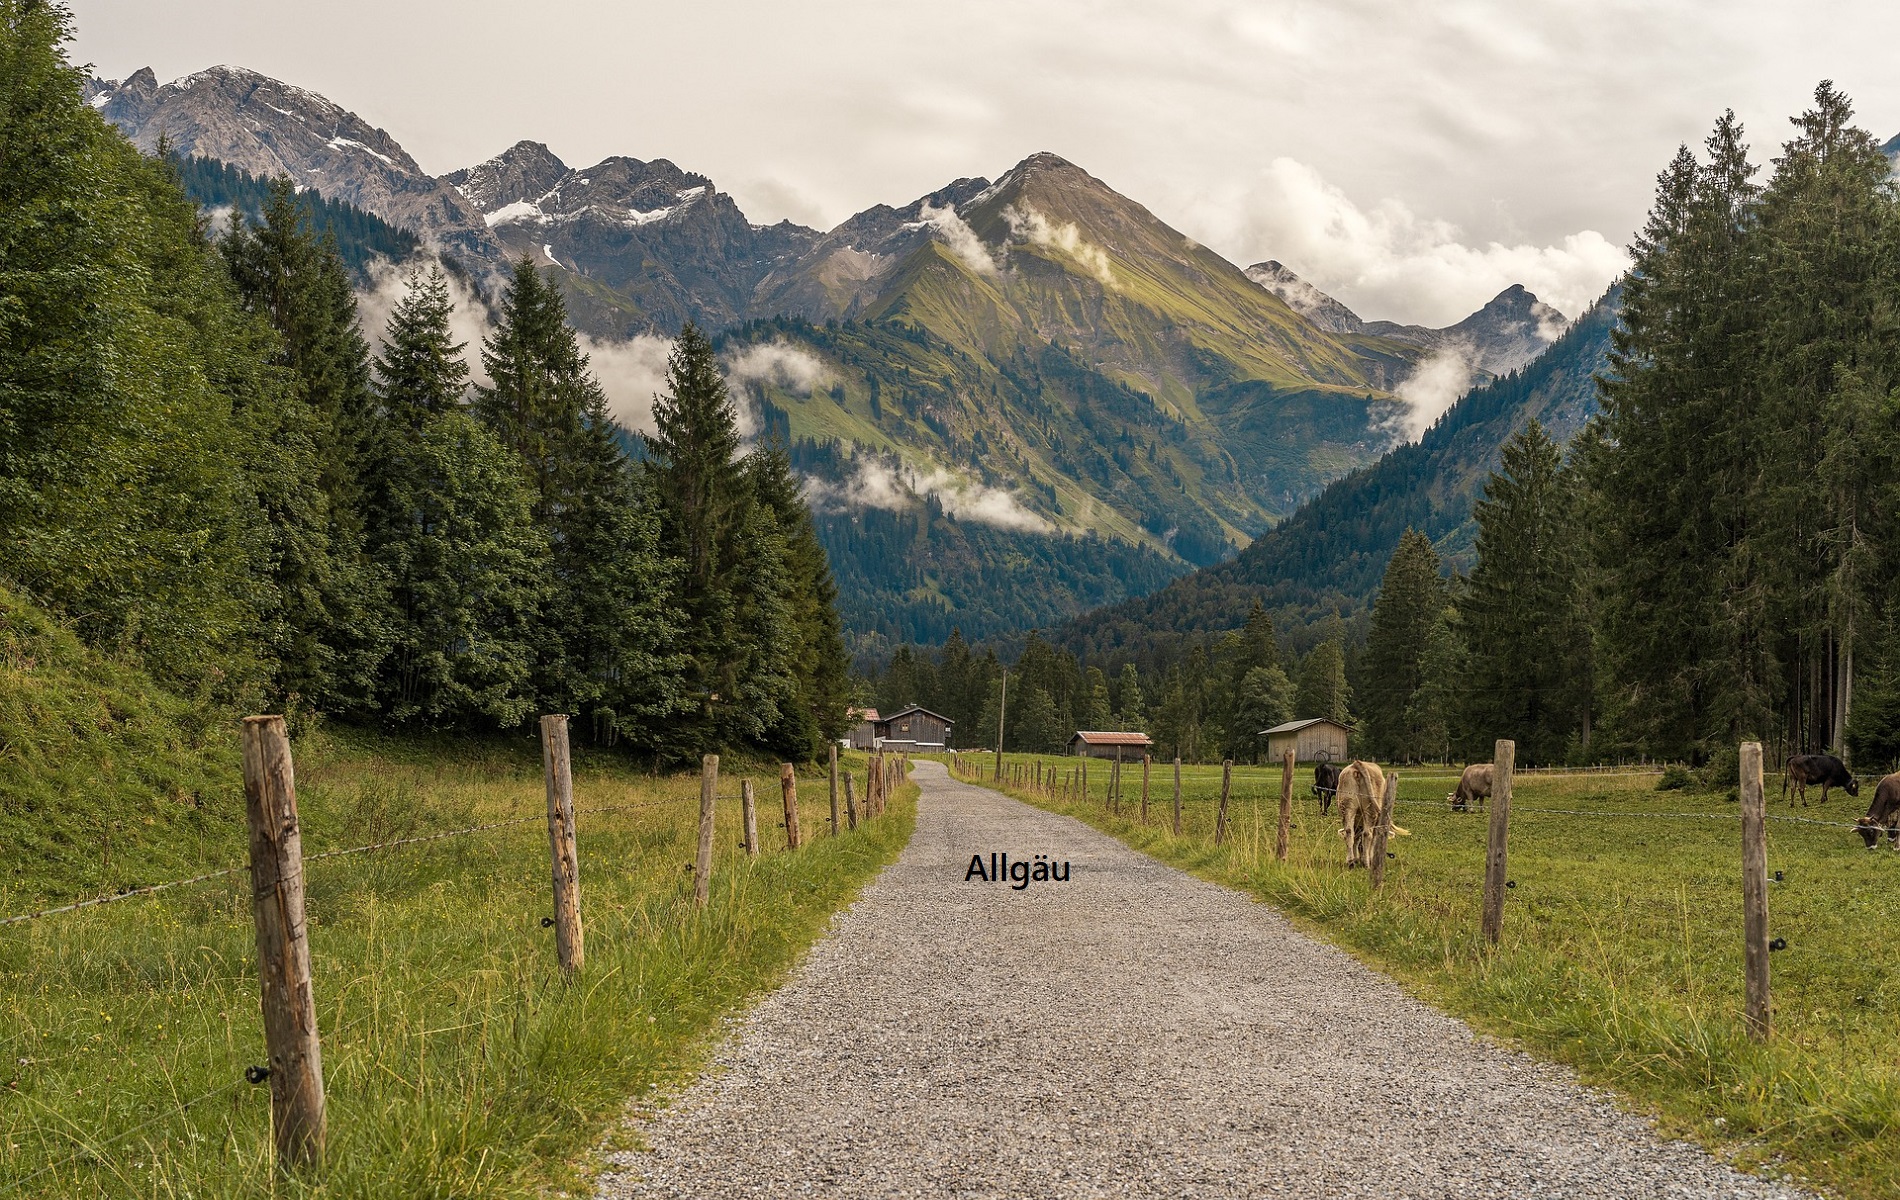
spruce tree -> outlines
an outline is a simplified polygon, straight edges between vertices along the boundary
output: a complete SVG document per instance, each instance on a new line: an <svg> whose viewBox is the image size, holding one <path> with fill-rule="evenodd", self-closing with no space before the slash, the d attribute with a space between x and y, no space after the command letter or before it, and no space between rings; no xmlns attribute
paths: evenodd
<svg viewBox="0 0 1900 1200"><path fill-rule="evenodd" d="M1325 718L1344 724L1351 724L1351 693L1346 681L1344 652L1338 639L1328 639L1314 648L1302 663L1295 701L1298 719Z"/></svg>
<svg viewBox="0 0 1900 1200"><path fill-rule="evenodd" d="M1427 639L1444 606L1445 590L1438 557L1428 537L1415 529L1407 529L1391 557L1372 610L1365 660L1364 686L1358 694L1366 722L1371 754L1414 762L1421 753L1418 734L1406 718L1414 697L1425 681L1422 665Z"/></svg>
<svg viewBox="0 0 1900 1200"><path fill-rule="evenodd" d="M820 543L787 456L780 446L767 446L748 456L748 474L759 504L774 517L783 536L791 627L791 682L796 696L767 735L767 744L789 756L810 759L843 734L850 691L849 665L836 603L837 591L824 550ZM916 700L927 707L939 704L939 685L934 668Z"/></svg>
<svg viewBox="0 0 1900 1200"><path fill-rule="evenodd" d="M260 497L272 531L277 607L266 615L277 657L278 687L287 704L347 709L365 705L386 646L385 579L365 553L364 500L358 476L369 434L370 366L348 274L329 236L316 236L288 178L275 179L258 225L236 213L220 247L243 306L267 321L278 337L275 358L290 384L291 400L273 411Z"/></svg>
<svg viewBox="0 0 1900 1200"><path fill-rule="evenodd" d="M1574 677L1579 642L1590 636L1582 617L1582 557L1574 522L1573 484L1563 469L1561 452L1534 420L1503 448L1501 469L1492 475L1475 510L1478 555L1460 611L1467 637L1463 722L1469 754L1480 756L1498 737L1516 740L1519 758L1528 765L1563 762L1571 736L1580 734L1590 681Z"/></svg>
<svg viewBox="0 0 1900 1200"><path fill-rule="evenodd" d="M1147 706L1141 689L1140 674L1132 661L1124 664L1118 678L1115 698L1119 714L1118 727L1126 731L1145 732L1147 723Z"/></svg>

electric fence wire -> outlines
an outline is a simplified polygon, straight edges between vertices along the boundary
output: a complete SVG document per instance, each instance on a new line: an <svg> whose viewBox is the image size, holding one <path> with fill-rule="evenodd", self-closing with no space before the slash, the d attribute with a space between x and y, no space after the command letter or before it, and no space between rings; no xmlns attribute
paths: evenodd
<svg viewBox="0 0 1900 1200"><path fill-rule="evenodd" d="M239 1079L206 1092L140 1124L102 1143L91 1143L73 1155L48 1165L28 1176L0 1184L0 1193L16 1192L39 1178L89 1157L100 1158L104 1156L104 1152L120 1144L146 1129L185 1113L192 1107L246 1085L247 1080Z"/></svg>
<svg viewBox="0 0 1900 1200"><path fill-rule="evenodd" d="M0 918L0 927L36 920L105 904L147 896L161 891L249 872L251 868L247 863L186 878L153 884L36 911ZM544 815L532 815L432 834L395 839L304 856L305 863L460 837L512 826L544 821ZM686 811L682 801L658 801L636 805L602 806L575 809L575 816L617 814L679 805L682 812Z"/></svg>

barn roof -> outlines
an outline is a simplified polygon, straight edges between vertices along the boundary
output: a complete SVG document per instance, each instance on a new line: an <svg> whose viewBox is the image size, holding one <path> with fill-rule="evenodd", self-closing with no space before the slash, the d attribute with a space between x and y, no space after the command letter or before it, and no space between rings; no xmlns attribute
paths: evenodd
<svg viewBox="0 0 1900 1200"><path fill-rule="evenodd" d="M1107 731L1077 731L1069 741L1081 740L1088 745L1117 746L1150 746L1154 743L1146 733Z"/></svg>
<svg viewBox="0 0 1900 1200"><path fill-rule="evenodd" d="M954 720L918 705L913 704L899 711L884 717L876 717L870 718L880 722L890 722L915 713L921 713L934 718L948 725L954 725Z"/></svg>
<svg viewBox="0 0 1900 1200"><path fill-rule="evenodd" d="M851 716L855 719L862 722L876 722L880 720L878 710L874 708L851 709Z"/></svg>
<svg viewBox="0 0 1900 1200"><path fill-rule="evenodd" d="M1328 718L1320 717L1291 721L1259 732L1258 736L1264 736L1296 732L1317 724L1325 723L1349 732L1349 728L1342 723Z"/></svg>

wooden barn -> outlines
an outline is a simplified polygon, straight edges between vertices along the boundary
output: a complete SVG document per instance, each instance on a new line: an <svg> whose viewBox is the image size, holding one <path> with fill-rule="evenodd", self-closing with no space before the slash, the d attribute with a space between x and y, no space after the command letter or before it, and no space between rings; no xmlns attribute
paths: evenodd
<svg viewBox="0 0 1900 1200"><path fill-rule="evenodd" d="M1288 749L1294 750L1296 763L1349 762L1348 740L1350 731L1345 725L1327 718L1312 718L1293 721L1262 731L1257 735L1267 739L1267 762L1281 762Z"/></svg>
<svg viewBox="0 0 1900 1200"><path fill-rule="evenodd" d="M953 720L915 705L912 705L887 717L879 717L873 723L875 748L899 751L920 752L941 751L949 746Z"/></svg>
<svg viewBox="0 0 1900 1200"><path fill-rule="evenodd" d="M879 714L875 708L851 710L850 716L855 720L846 740L848 747L857 750L868 751L874 748L876 736L876 724L879 719Z"/></svg>
<svg viewBox="0 0 1900 1200"><path fill-rule="evenodd" d="M1152 752L1153 742L1146 733L1101 731L1077 731L1068 742L1068 752L1072 755L1114 760L1138 761L1142 756Z"/></svg>

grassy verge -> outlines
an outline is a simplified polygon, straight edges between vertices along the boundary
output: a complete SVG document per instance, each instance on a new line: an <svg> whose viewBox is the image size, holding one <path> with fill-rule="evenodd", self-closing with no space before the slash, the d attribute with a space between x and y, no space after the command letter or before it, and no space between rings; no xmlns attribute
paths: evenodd
<svg viewBox="0 0 1900 1200"><path fill-rule="evenodd" d="M631 1097L679 1078L699 1061L722 1016L777 981L838 909L907 842L914 818L914 787L901 788L886 817L834 838L826 835L829 806L821 775L801 776L802 849L785 852L776 767L753 768L765 854L749 862L739 846L739 769L721 775L715 879L707 911L693 911L689 868L697 823L698 776L655 778L583 760L575 778L587 963L577 983L561 983L553 959L546 828L535 822L430 844L310 863L308 889L313 965L329 1104L330 1150L321 1180L286 1181L271 1169L268 1088L241 1082L243 1069L264 1059L248 895L243 876L0 930L0 1196L175 1197L528 1197L583 1181L589 1154ZM337 735L297 747L306 854L407 834L544 812L539 756L531 744L459 751ZM643 806L612 815L586 812L605 806Z"/></svg>
<svg viewBox="0 0 1900 1200"><path fill-rule="evenodd" d="M1447 810L1452 777L1445 769L1401 770L1397 823L1411 835L1394 839L1384 895L1371 895L1365 871L1346 872L1335 820L1319 817L1306 768L1298 777L1289 861L1273 860L1280 774L1277 768L1236 768L1227 844L1211 846L1220 782L1219 767L1184 767L1183 834L1171 835L1172 768L1155 765L1148 825L1139 823L1140 766L1125 766L1121 812L1105 812L1106 763L1091 766L1089 799L1069 801L1013 786L1010 794L1081 819L1164 861L1261 897L1432 1002L1538 1055L1571 1065L1590 1083L1615 1088L1658 1117L1666 1131L1695 1138L1741 1165L1786 1174L1855 1200L1900 1195L1900 1064L1892 1017L1900 1003L1900 944L1893 936L1900 854L1867 851L1850 830L1770 822L1769 868L1785 880L1770 887L1771 931L1789 944L1772 958L1775 1037L1765 1046L1750 1041L1743 1028L1739 828L1735 806L1719 797L1655 791L1655 776L1520 776L1514 791L1508 899L1501 945L1485 949L1478 935L1486 819ZM1846 822L1860 813L1837 802L1798 814ZM1045 768L1066 774L1075 759L1044 759ZM1571 809L1620 815L1579 817L1535 810Z"/></svg>

